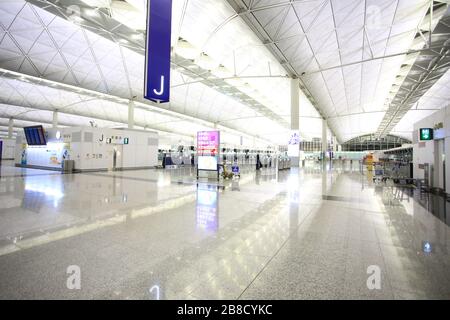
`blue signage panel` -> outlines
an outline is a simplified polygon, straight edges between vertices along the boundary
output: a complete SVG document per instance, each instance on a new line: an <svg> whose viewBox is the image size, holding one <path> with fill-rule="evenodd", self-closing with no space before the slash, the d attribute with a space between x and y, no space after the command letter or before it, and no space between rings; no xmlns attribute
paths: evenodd
<svg viewBox="0 0 450 320"><path fill-rule="evenodd" d="M145 79L144 90L144 98L157 102L168 102L170 95L170 67L171 45L171 27L172 5L172 0L148 0L147 28L146 51Z"/></svg>

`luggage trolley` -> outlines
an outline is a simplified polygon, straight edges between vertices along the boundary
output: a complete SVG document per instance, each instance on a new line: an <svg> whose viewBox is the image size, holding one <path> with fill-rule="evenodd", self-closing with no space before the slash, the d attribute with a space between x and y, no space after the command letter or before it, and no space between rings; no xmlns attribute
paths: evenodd
<svg viewBox="0 0 450 320"><path fill-rule="evenodd" d="M374 182L378 183L383 182L386 180L385 176L385 172L383 167L382 164L378 163L375 163L374 166L374 173L373 182Z"/></svg>

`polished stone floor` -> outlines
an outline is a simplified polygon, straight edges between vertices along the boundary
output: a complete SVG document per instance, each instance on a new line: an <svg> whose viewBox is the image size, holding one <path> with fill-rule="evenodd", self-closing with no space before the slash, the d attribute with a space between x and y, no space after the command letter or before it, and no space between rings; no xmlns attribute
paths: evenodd
<svg viewBox="0 0 450 320"><path fill-rule="evenodd" d="M450 234L446 202L431 210L426 196L411 190L398 189L391 185L374 184L370 175L361 173L357 164L352 168L339 165L323 170L319 163L308 163L305 168L277 172L267 169L257 173L251 170L244 171L240 179L218 183L204 181L197 183L191 169L165 170L149 170L72 174L17 168L5 161L0 168L0 299L11 299L287 299L423 299L450 298ZM80 289L69 289L73 276L71 266L80 267ZM380 270L379 287L371 290L367 283L373 269Z"/></svg>

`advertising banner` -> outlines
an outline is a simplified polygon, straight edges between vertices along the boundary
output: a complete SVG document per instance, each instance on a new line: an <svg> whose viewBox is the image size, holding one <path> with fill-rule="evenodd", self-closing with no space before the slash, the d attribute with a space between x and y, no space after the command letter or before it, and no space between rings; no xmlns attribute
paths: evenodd
<svg viewBox="0 0 450 320"><path fill-rule="evenodd" d="M197 146L198 166L198 170L218 171L218 162L220 143L220 131L201 131L197 133Z"/></svg>
<svg viewBox="0 0 450 320"><path fill-rule="evenodd" d="M220 140L220 131L202 131L197 133L197 152L198 156L217 156L219 152Z"/></svg>

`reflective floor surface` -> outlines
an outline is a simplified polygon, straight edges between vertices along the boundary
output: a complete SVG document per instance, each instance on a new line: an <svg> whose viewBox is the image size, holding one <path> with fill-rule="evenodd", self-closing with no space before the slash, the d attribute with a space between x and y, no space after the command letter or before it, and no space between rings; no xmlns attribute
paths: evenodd
<svg viewBox="0 0 450 320"><path fill-rule="evenodd" d="M161 169L115 172L64 174L48 171L15 168L5 161L0 170L0 299L7 299L324 299L450 299L450 236L446 202L430 207L425 195L387 185L373 184L371 175L359 173L358 168L323 168L313 163L304 168L278 172L268 169L258 173L248 169L238 180L219 182L196 182L192 169L166 170Z"/></svg>

